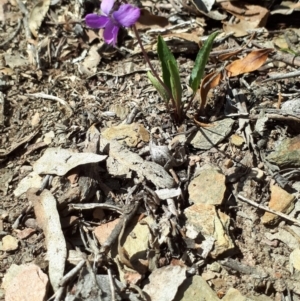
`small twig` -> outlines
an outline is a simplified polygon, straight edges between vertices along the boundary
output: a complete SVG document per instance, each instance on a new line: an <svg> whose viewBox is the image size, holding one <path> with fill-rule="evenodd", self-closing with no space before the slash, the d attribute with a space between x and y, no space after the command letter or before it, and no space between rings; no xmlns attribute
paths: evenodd
<svg viewBox="0 0 300 301"><path fill-rule="evenodd" d="M239 194L238 197L239 199L248 203L257 208L261 209L265 211L279 216L300 226L300 221L285 214L284 213L273 210L263 205L257 203L251 200L246 198Z"/></svg>
<svg viewBox="0 0 300 301"><path fill-rule="evenodd" d="M150 71L150 69L146 68L144 69L134 70L130 72L126 73L120 74L104 71L100 71L88 77L87 79L89 79L95 76L96 75L101 74L110 76L115 77L123 77L133 74L141 72L141 73Z"/></svg>
<svg viewBox="0 0 300 301"><path fill-rule="evenodd" d="M53 175L49 175L49 174L45 176L43 180L40 188L39 189L36 194L38 195L42 193L42 191L48 187L52 181L53 177Z"/></svg>
<svg viewBox="0 0 300 301"><path fill-rule="evenodd" d="M109 279L110 286L111 292L111 300L114 301L116 300L115 293L115 291L113 283L112 274L110 268L107 268L107 271Z"/></svg>
<svg viewBox="0 0 300 301"><path fill-rule="evenodd" d="M134 107L130 113L125 120L125 124L131 124L133 121L135 117L140 111L138 107Z"/></svg>
<svg viewBox="0 0 300 301"><path fill-rule="evenodd" d="M85 260L81 260L77 265L64 276L63 277L60 281L59 285L61 286L65 286L69 280L73 278L81 269L84 265L86 261Z"/></svg>
<svg viewBox="0 0 300 301"><path fill-rule="evenodd" d="M54 297L54 301L58 301L62 300L62 296L64 292L66 284L79 272L85 263L87 261L83 260L82 260L60 280L59 285L60 286L58 290L56 291L55 295L50 298L49 300L53 299Z"/></svg>
<svg viewBox="0 0 300 301"><path fill-rule="evenodd" d="M67 205L72 209L81 210L88 210L97 208L101 208L103 209L115 211L121 214L123 213L123 210L119 207L117 206L104 203L88 203L84 204L71 204Z"/></svg>
<svg viewBox="0 0 300 301"><path fill-rule="evenodd" d="M132 219L136 212L139 206L139 200L138 202L129 204L124 206L125 207L123 210L123 214L118 223L114 228L111 233L110 235L101 247L100 252L101 253L107 253L107 252L113 243L118 240L119 235L123 228L125 222L125 227L131 219ZM140 197L139 195L136 196Z"/></svg>
<svg viewBox="0 0 300 301"><path fill-rule="evenodd" d="M288 115L274 114L265 114L265 115L267 118L275 120L288 121L300 122L300 118L292 115ZM259 119L259 115L250 115L250 119L253 120Z"/></svg>
<svg viewBox="0 0 300 301"><path fill-rule="evenodd" d="M54 100L58 102L67 108L70 113L70 115L73 115L73 111L69 104L64 100L58 97L51 95L50 95L43 93L34 93L32 94L25 94L25 96L37 98L41 98L49 100Z"/></svg>
<svg viewBox="0 0 300 301"><path fill-rule="evenodd" d="M300 71L298 71L300 70L288 73L283 74L279 74L272 76L269 77L269 78L262 81L260 82L263 83L274 80L278 80L285 79L289 78L296 77L300 76Z"/></svg>

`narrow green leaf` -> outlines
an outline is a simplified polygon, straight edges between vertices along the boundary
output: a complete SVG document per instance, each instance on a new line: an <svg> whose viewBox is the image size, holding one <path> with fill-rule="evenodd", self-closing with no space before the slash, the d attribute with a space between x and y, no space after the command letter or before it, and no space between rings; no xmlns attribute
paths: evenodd
<svg viewBox="0 0 300 301"><path fill-rule="evenodd" d="M178 68L176 61L174 62L170 60L166 62L168 63L168 68L170 72L170 77L171 89L174 100L175 101L176 109L178 116L181 116L182 104L182 88L181 84L180 79Z"/></svg>
<svg viewBox="0 0 300 301"><path fill-rule="evenodd" d="M158 36L157 49L158 55L161 63L162 71L163 81L170 90L171 90L170 77L170 72L167 61L171 61L173 62L175 66L177 66L175 57L174 56L169 49L166 43L161 36Z"/></svg>
<svg viewBox="0 0 300 301"><path fill-rule="evenodd" d="M168 103L169 99L168 94L165 88L157 79L149 70L147 73L148 78L153 85L159 93L165 102Z"/></svg>
<svg viewBox="0 0 300 301"><path fill-rule="evenodd" d="M213 42L216 37L219 33L220 32L213 32L208 38L205 42L203 46L199 51L197 55L196 61L189 80L189 84L195 94L199 86L200 82L203 76L205 68L205 66L208 60L210 52L212 48Z"/></svg>

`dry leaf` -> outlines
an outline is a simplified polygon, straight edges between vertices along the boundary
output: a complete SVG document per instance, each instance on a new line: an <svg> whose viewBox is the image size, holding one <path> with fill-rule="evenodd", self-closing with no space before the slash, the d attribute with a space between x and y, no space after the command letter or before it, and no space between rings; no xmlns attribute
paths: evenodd
<svg viewBox="0 0 300 301"><path fill-rule="evenodd" d="M251 5L238 1L232 2L228 1L220 3L224 10L225 10L231 14L236 17L236 23L223 22L223 28L226 33L230 32L234 32L234 36L241 37L247 35L249 30L254 29L265 26L269 15L269 11L265 8L261 6L255 5Z"/></svg>
<svg viewBox="0 0 300 301"><path fill-rule="evenodd" d="M296 3L291 1L283 1L279 4L274 6L274 10L272 11L271 12L272 16L274 14L280 14L287 15L291 14L295 11L299 11L300 9L300 3Z"/></svg>
<svg viewBox="0 0 300 301"><path fill-rule="evenodd" d="M35 5L32 10L29 17L29 27L34 37L37 37L38 35L38 31L48 11L50 4L51 1L49 0L42 0Z"/></svg>
<svg viewBox="0 0 300 301"><path fill-rule="evenodd" d="M8 4L7 0L0 0L0 22L1 22L5 23L6 17L5 18L5 13L7 9L7 2Z"/></svg>
<svg viewBox="0 0 300 301"><path fill-rule="evenodd" d="M136 24L137 29L141 29L158 28L166 27L169 23L167 18L160 16L152 15L149 11L145 9L141 9L141 13L140 18L139 18L137 23Z"/></svg>
<svg viewBox="0 0 300 301"><path fill-rule="evenodd" d="M220 82L222 78L222 74L218 71L214 71L203 78L203 79L200 86L200 102L201 100L200 107L200 111L202 111L206 105L207 101L207 97L209 90L217 86Z"/></svg>
<svg viewBox="0 0 300 301"><path fill-rule="evenodd" d="M225 33L233 33L235 37L242 37L248 35L249 35L249 31L254 29L258 28L259 21L251 21L253 22L246 20L238 20L238 23L232 23L224 22L223 25L223 29Z"/></svg>
<svg viewBox="0 0 300 301"><path fill-rule="evenodd" d="M48 269L50 281L55 293L59 288L59 283L64 274L66 257L67 257L67 252L65 238L63 233L61 229L60 218L57 209L57 202L56 200L50 191L45 189L40 195L36 194L39 189L31 188L27 192L27 197L29 201L33 203L34 210L38 225L42 228L44 232L47 251L47 259L49 262L49 267Z"/></svg>
<svg viewBox="0 0 300 301"><path fill-rule="evenodd" d="M269 13L268 9L265 8L261 6L255 5L251 5L244 3L240 1L226 1L228 2L224 2L220 3L223 9L233 15L240 20L245 20L251 22L257 22L257 27L264 27L267 21L267 20Z"/></svg>
<svg viewBox="0 0 300 301"><path fill-rule="evenodd" d="M101 57L98 51L99 46L97 45L93 45L90 49L87 56L85 57L84 61L79 64L79 66L81 73L86 75L91 76L97 72L97 67L101 60Z"/></svg>
<svg viewBox="0 0 300 301"><path fill-rule="evenodd" d="M226 67L226 69L228 72L229 77L233 77L242 74L254 71L261 67L264 64L268 57L268 54L274 50L272 49L258 49L260 50L255 50L253 51L245 57L241 59L235 61Z"/></svg>

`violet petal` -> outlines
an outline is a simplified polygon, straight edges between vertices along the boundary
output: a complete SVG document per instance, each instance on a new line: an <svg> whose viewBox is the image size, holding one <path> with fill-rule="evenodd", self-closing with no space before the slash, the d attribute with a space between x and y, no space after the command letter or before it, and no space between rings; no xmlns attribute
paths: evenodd
<svg viewBox="0 0 300 301"><path fill-rule="evenodd" d="M140 9L129 4L124 4L120 6L118 10L113 13L113 18L121 25L125 27L128 27L136 23L136 22L140 16Z"/></svg>
<svg viewBox="0 0 300 301"><path fill-rule="evenodd" d="M108 17L104 16L100 16L96 14L89 14L85 16L85 21L88 27L93 28L104 28L106 25L110 20Z"/></svg>
<svg viewBox="0 0 300 301"><path fill-rule="evenodd" d="M103 14L106 14L104 15L108 16L113 7L115 1L113 0L102 0L100 7Z"/></svg>
<svg viewBox="0 0 300 301"><path fill-rule="evenodd" d="M117 41L118 34L119 28L118 26L113 23L115 22L109 21L106 25L106 26L104 30L103 37L105 41L107 44L111 44L115 46L115 45Z"/></svg>

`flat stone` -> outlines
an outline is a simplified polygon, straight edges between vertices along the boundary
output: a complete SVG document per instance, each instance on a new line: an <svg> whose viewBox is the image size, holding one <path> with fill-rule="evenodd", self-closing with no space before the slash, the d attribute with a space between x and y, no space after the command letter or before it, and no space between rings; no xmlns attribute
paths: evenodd
<svg viewBox="0 0 300 301"><path fill-rule="evenodd" d="M295 269L299 271L300 269L300 250L299 248L294 250L293 250L290 255L290 263Z"/></svg>
<svg viewBox="0 0 300 301"><path fill-rule="evenodd" d="M7 235L2 238L2 251L13 251L17 249L18 249L18 240L14 237L10 235Z"/></svg>
<svg viewBox="0 0 300 301"><path fill-rule="evenodd" d="M273 210L287 214L291 212L293 210L295 197L287 192L285 190L278 186L272 185L270 189L271 191L271 198L268 207ZM264 212L266 213L262 216L261 220L263 224L268 224L273 225L279 220L279 216L268 212Z"/></svg>
<svg viewBox="0 0 300 301"><path fill-rule="evenodd" d="M222 141L230 134L234 121L234 120L229 118L227 119L222 119L224 120L214 122L211 126L205 128L205 127L201 128L196 134L194 138L192 139L191 144L194 148L206 150L208 150L220 143Z"/></svg>
<svg viewBox="0 0 300 301"><path fill-rule="evenodd" d="M130 147L136 147L138 143L142 141L147 142L149 142L150 137L149 132L145 129L143 125L138 123L134 123L130 124L122 124L109 128L106 129L102 132L102 136L107 139L110 140L116 139L120 143L126 145Z"/></svg>
<svg viewBox="0 0 300 301"><path fill-rule="evenodd" d="M155 270L150 274L149 279L150 283L145 286L143 291L147 294L148 300L155 301L162 301L183 300L190 300L188 299L174 299L174 298L179 287L186 279L186 268L179 266L174 266L170 265ZM202 286L198 286L197 290L201 287L201 294L202 292ZM211 300L210 298L205 300ZM202 300L201 298L197 300Z"/></svg>
<svg viewBox="0 0 300 301"><path fill-rule="evenodd" d="M270 162L277 165L281 168L292 167L300 167L300 135L297 136L293 138L287 138L280 142L278 146L275 149L266 159Z"/></svg>
<svg viewBox="0 0 300 301"><path fill-rule="evenodd" d="M147 259L147 255L148 243L150 232L148 226L144 224L140 224L137 220L134 220L134 225L129 225L124 234L125 240L123 244L124 249L127 251L130 260L134 267L136 267L137 271L141 273L145 272L146 267L144 266L142 262ZM151 225L152 218L147 216L143 221Z"/></svg>
<svg viewBox="0 0 300 301"><path fill-rule="evenodd" d="M229 235L228 229L229 225L230 219L227 215L219 211L217 214L215 206L208 204L203 204L199 203L189 207L185 209L184 213L187 219L187 237L195 240L195 234L198 236L200 233L206 238L214 236L215 240L214 248L210 255L213 258L215 258L221 254L230 250L234 249L234 245Z"/></svg>
<svg viewBox="0 0 300 301"><path fill-rule="evenodd" d="M222 174L219 169L213 166L209 165L205 165L198 173L197 171L197 176L191 181L188 187L189 197L190 201L195 204L202 203L214 205L218 205L222 204L222 203L226 189L225 180L225 175Z"/></svg>
<svg viewBox="0 0 300 301"><path fill-rule="evenodd" d="M206 300L213 301L220 301L216 294L207 283L201 276L195 275L195 276L187 278L182 284L179 288L177 293L174 299L174 301L208 301Z"/></svg>
<svg viewBox="0 0 300 301"><path fill-rule="evenodd" d="M33 264L19 266L17 273L11 280L7 285L5 296L5 301L44 301L46 297L49 284L48 276L37 266Z"/></svg>
<svg viewBox="0 0 300 301"><path fill-rule="evenodd" d="M251 301L249 300L241 294L238 290L234 288L230 288L227 292L225 296L223 297L222 301Z"/></svg>

